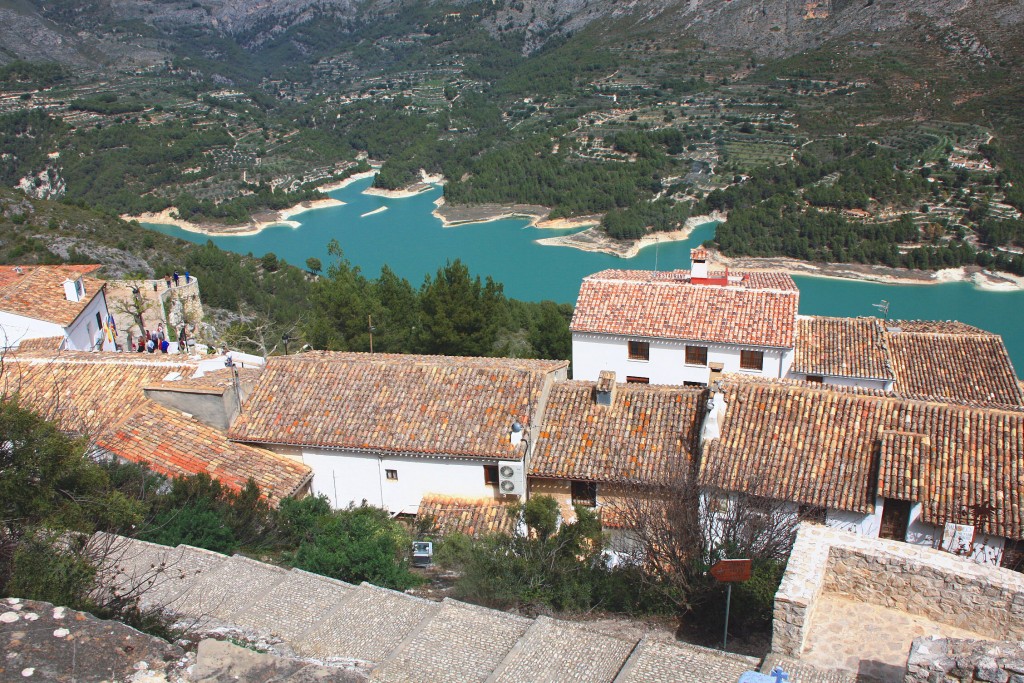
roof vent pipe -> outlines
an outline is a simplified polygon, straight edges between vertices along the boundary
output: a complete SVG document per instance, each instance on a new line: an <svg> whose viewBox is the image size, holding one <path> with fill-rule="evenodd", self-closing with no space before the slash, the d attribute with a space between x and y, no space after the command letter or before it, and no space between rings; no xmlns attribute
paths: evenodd
<svg viewBox="0 0 1024 683"><path fill-rule="evenodd" d="M510 434L510 442L513 447L517 446L522 442L523 436L523 426L518 421L514 421L511 427Z"/></svg>

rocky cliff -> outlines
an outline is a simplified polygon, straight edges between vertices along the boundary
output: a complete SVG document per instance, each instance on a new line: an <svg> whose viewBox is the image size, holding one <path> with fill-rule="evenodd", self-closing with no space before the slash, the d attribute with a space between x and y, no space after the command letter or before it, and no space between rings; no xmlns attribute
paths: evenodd
<svg viewBox="0 0 1024 683"><path fill-rule="evenodd" d="M1002 48L1020 47L1019 34L1024 18L1024 0L456 0L456 5L493 33L520 33L525 36L524 52L536 51L554 36L567 35L590 26L614 39L629 31L667 41L693 35L713 47L747 50L766 58L797 54L851 34L883 41L903 33L934 33L978 55L998 53ZM292 27L326 17L365 25L430 0L93 0L89 2L26 0L0 0L0 62L15 56L78 63L102 58L113 59L130 42L134 58L143 61L159 57L159 50L147 49L144 39L181 28L197 28L231 36L249 50L258 50L263 43Z"/></svg>

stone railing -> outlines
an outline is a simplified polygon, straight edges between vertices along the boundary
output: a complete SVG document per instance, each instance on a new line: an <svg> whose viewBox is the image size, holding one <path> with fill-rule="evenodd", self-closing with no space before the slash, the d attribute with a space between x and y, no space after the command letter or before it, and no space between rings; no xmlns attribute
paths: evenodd
<svg viewBox="0 0 1024 683"><path fill-rule="evenodd" d="M817 598L824 593L902 611L1002 640L1024 639L1024 575L1009 570L977 564L948 553L906 543L865 537L811 524L802 524L787 569L775 598L772 650L779 653L797 657L803 649Z"/></svg>

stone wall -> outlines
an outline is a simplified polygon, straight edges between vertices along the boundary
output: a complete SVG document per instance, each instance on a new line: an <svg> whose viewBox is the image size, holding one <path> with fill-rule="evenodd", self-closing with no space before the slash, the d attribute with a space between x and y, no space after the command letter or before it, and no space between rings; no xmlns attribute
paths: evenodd
<svg viewBox="0 0 1024 683"><path fill-rule="evenodd" d="M182 277L179 285L169 290L162 290L162 301L167 322L177 329L184 321L196 327L203 322L204 316L197 278L191 278L190 283L186 285Z"/></svg>
<svg viewBox="0 0 1024 683"><path fill-rule="evenodd" d="M1010 570L983 566L949 553L889 540L877 549L834 544L829 555L824 591L854 600L898 610L998 639L1024 639L1024 575Z"/></svg>
<svg viewBox="0 0 1024 683"><path fill-rule="evenodd" d="M798 658L803 649L815 603L822 591L827 567L830 543L817 541L821 532L831 531L822 527L805 523L800 526L783 578L775 597L773 623L772 652Z"/></svg>
<svg viewBox="0 0 1024 683"><path fill-rule="evenodd" d="M1002 640L1024 639L1024 575L1009 570L977 564L948 553L910 544L860 536L805 522L800 528L786 571L776 596L772 651L798 657L803 648L817 598L824 592L853 600L903 611Z"/></svg>
<svg viewBox="0 0 1024 683"><path fill-rule="evenodd" d="M946 683L967 683L984 682L1007 683L1024 683L1024 644L1011 642L994 642L952 639L918 638L913 642L904 683L932 683L937 680Z"/></svg>

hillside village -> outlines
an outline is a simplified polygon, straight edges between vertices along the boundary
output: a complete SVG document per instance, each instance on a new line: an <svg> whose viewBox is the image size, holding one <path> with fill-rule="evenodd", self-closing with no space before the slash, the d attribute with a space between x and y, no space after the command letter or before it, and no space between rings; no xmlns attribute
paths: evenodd
<svg viewBox="0 0 1024 683"><path fill-rule="evenodd" d="M184 345L180 354L116 352L135 319L111 303L121 285L95 279L93 266L0 267L0 324L7 340L2 372L3 392L90 441L92 457L137 462L167 477L206 473L235 490L254 479L269 502L323 495L334 508L371 504L400 518L428 523L438 536L460 532L475 537L516 527L506 504L545 494L557 500L562 522L571 524L582 507L598 513L610 562L642 561L651 547L643 501L662 501L690 477L714 536L745 499L771 501L773 514L800 529L776 600L772 651L761 661L649 642L599 641L604 635L569 636L570 624L507 621L503 643L470 675L434 661L418 678L398 664L416 648L432 643L459 661L475 646L426 635L445 626L442 616L477 614L469 605L427 602L348 585L335 588L362 611L305 617L334 626L292 628L284 649L308 656L353 660L373 680L736 680L743 671L784 666L793 681L900 680L909 660L923 672L940 646L913 640L922 634L981 641L1024 638L1024 519L1020 470L1024 449L1024 392L1000 337L964 323L800 316L799 291L788 274L710 271L705 249L693 250L691 269L660 272L608 270L584 278L572 323L572 362L315 351L263 358ZM202 559L194 575L147 598L174 613L189 614L199 596L219 594L218 570L242 592L250 578L243 560L126 541L123 559L106 569L110 582L153 567L152 554L179 553L183 568ZM253 594L279 586L266 600L291 604L284 569L251 568ZM216 619L276 634L274 623L253 624L240 591ZM835 620L842 612L870 612L886 624L877 632L851 630ZM361 621L378 609L390 632L367 651ZM180 301L141 321L176 328L189 316ZM820 639L854 637L865 639L847 656ZM558 637L591 644L589 651L551 650ZM883 609L911 620L909 626L887 621ZM537 669L545 647L552 653L546 668ZM700 668L704 678L681 677Z"/></svg>

